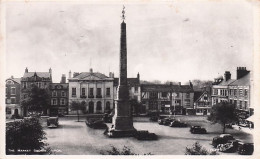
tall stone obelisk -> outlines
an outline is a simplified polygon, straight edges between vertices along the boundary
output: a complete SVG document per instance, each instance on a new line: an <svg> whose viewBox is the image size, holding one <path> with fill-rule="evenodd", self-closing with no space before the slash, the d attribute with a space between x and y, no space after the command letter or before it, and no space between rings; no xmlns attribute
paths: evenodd
<svg viewBox="0 0 260 159"><path fill-rule="evenodd" d="M117 90L117 97L115 101L115 113L112 122L112 127L110 128L110 132L111 130L115 136L131 136L136 131L134 127L133 126L133 121L131 113L131 107L129 101L129 92L127 80L127 50L126 29L126 23L124 22L125 18L124 13L125 13L124 8L125 8L124 6L122 13L122 17L123 21L121 24L121 28L120 49L120 63L119 68L120 66L119 84Z"/></svg>

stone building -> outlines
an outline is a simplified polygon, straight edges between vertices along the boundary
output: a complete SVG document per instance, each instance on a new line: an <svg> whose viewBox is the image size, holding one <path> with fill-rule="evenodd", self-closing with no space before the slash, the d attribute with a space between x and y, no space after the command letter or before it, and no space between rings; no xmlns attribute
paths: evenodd
<svg viewBox="0 0 260 159"><path fill-rule="evenodd" d="M76 101L80 102L84 101L86 102L86 106L85 110L80 113L99 113L110 112L114 107L114 101L116 98L116 93L119 79L114 77L114 74L110 72L108 76L98 72L93 72L91 68L89 72L74 73L72 78L70 71L70 76L68 80L69 82L69 103ZM135 99L140 99L140 86L139 73L136 78L128 78L128 81L130 98ZM74 114L77 112L72 110L69 105L69 114Z"/></svg>
<svg viewBox="0 0 260 159"><path fill-rule="evenodd" d="M72 78L71 75L71 71L70 73L68 81L69 81L69 104L73 101L78 101L80 102L85 101L86 103L86 108L84 113L102 113L106 111L110 111L113 107L114 93L113 88L114 79L112 76L108 77L105 75L101 73L97 72L93 72L93 68L92 70L91 68L89 72L75 73L74 74ZM73 114L77 112L73 111L69 105L69 114Z"/></svg>
<svg viewBox="0 0 260 159"><path fill-rule="evenodd" d="M49 93L50 84L52 83L52 70L50 67L49 72L29 72L27 68L26 67L23 77L21 79L21 99L26 98L29 92L28 92L32 85L36 85L38 87L42 89L46 89ZM22 109L23 113L23 116L27 116L27 112L28 113L26 109ZM48 109L44 110L43 114L48 114L47 110Z"/></svg>
<svg viewBox="0 0 260 159"><path fill-rule="evenodd" d="M155 112L159 112L167 114L170 114L175 112L175 114L193 114L194 110L193 103L194 93L192 84L190 82L190 85L180 85L182 84L177 85L153 84L142 84L141 87L141 95L142 107L143 113Z"/></svg>
<svg viewBox="0 0 260 159"><path fill-rule="evenodd" d="M64 115L68 114L68 99L69 89L69 85L70 84L66 83L66 78L65 74L63 74L61 79L60 83L51 83L50 86L51 103L50 110L50 115Z"/></svg>
<svg viewBox="0 0 260 159"><path fill-rule="evenodd" d="M6 107L6 118L11 118L13 114L14 115L17 116L17 115L21 116L23 115L21 110L20 103L20 88L21 78L14 78L12 75L10 78L6 79L6 101L5 99Z"/></svg>

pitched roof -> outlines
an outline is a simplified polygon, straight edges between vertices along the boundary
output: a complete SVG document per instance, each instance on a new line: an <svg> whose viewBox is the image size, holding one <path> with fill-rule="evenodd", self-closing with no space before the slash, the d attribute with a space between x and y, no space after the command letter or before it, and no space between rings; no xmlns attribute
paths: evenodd
<svg viewBox="0 0 260 159"><path fill-rule="evenodd" d="M91 80L96 79L94 80L103 79L110 78L105 75L101 73L97 72L92 72L94 73L88 72L81 72L80 74L72 78L76 79L74 78L81 80Z"/></svg>
<svg viewBox="0 0 260 159"><path fill-rule="evenodd" d="M36 73L37 76L43 78L51 78L51 73L48 72L25 72L23 76L23 78L32 77L36 74L34 73Z"/></svg>
<svg viewBox="0 0 260 159"><path fill-rule="evenodd" d="M197 101L204 92L202 91L195 91L194 94L194 102Z"/></svg>
<svg viewBox="0 0 260 159"><path fill-rule="evenodd" d="M173 85L169 86L171 85L159 84L143 84L141 85L142 91L147 92L168 92L172 91L177 92L191 92L194 90L188 85Z"/></svg>
<svg viewBox="0 0 260 159"><path fill-rule="evenodd" d="M222 86L227 86L234 82L235 81L237 80L231 79L230 79L226 81L224 80L219 84L217 85Z"/></svg>
<svg viewBox="0 0 260 159"><path fill-rule="evenodd" d="M9 78L6 80L11 80L19 84L21 84L21 78Z"/></svg>
<svg viewBox="0 0 260 159"><path fill-rule="evenodd" d="M127 78L127 81L129 86L133 86L140 85L140 80L139 82L138 78ZM114 86L118 86L119 82L119 78L114 78Z"/></svg>
<svg viewBox="0 0 260 159"><path fill-rule="evenodd" d="M248 74L241 78L235 81L231 84L229 85L234 86L234 85L241 86L249 86L250 84L250 73L248 73Z"/></svg>

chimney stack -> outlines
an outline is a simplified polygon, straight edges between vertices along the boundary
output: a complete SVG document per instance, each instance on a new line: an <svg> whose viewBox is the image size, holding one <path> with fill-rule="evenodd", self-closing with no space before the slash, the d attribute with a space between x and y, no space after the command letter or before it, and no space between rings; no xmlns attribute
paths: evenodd
<svg viewBox="0 0 260 159"><path fill-rule="evenodd" d="M25 73L28 73L28 68L26 66Z"/></svg>
<svg viewBox="0 0 260 159"><path fill-rule="evenodd" d="M237 79L239 79L243 77L249 73L250 71L247 70L246 67L237 67Z"/></svg>
<svg viewBox="0 0 260 159"><path fill-rule="evenodd" d="M13 79L14 78L12 74L11 79Z"/></svg>
<svg viewBox="0 0 260 159"><path fill-rule="evenodd" d="M91 73L93 73L93 69L91 67L89 71Z"/></svg>
<svg viewBox="0 0 260 159"><path fill-rule="evenodd" d="M137 78L139 82L140 79L140 75L138 71Z"/></svg>
<svg viewBox="0 0 260 159"><path fill-rule="evenodd" d="M69 72L69 78L71 78L71 69Z"/></svg>
<svg viewBox="0 0 260 159"><path fill-rule="evenodd" d="M52 73L52 69L50 67L49 72L51 75Z"/></svg>
<svg viewBox="0 0 260 159"><path fill-rule="evenodd" d="M181 86L181 82L177 82L179 83L179 86Z"/></svg>
<svg viewBox="0 0 260 159"><path fill-rule="evenodd" d="M229 81L227 80L231 79L231 73L229 71L225 71L224 78L225 81Z"/></svg>
<svg viewBox="0 0 260 159"><path fill-rule="evenodd" d="M59 83L66 83L66 75L64 74L62 74L61 82Z"/></svg>

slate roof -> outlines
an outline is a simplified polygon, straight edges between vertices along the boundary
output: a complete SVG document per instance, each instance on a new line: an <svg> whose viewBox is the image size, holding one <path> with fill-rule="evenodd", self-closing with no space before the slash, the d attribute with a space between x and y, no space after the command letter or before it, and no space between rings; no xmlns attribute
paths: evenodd
<svg viewBox="0 0 260 159"><path fill-rule="evenodd" d="M139 82L138 78L127 78L127 81L129 86L133 86L140 85L140 80ZM119 78L114 78L114 86L118 86L119 82Z"/></svg>
<svg viewBox="0 0 260 159"><path fill-rule="evenodd" d="M172 91L177 92L193 92L193 89L188 85L171 85L173 86L162 84L142 84L141 87L142 91L145 92L168 92Z"/></svg>
<svg viewBox="0 0 260 159"><path fill-rule="evenodd" d="M21 78L9 78L6 80L12 80L17 83L20 84L21 84Z"/></svg>
<svg viewBox="0 0 260 159"><path fill-rule="evenodd" d="M250 84L250 73L248 73L248 74L241 78L237 80L230 84L232 86L249 86Z"/></svg>
<svg viewBox="0 0 260 159"><path fill-rule="evenodd" d="M104 79L109 78L107 76L101 73L97 72L92 72L94 73L88 72L81 72L80 74L72 78L76 79L75 78L80 80L91 76L94 76L100 79Z"/></svg>
<svg viewBox="0 0 260 159"><path fill-rule="evenodd" d="M27 73L25 72L23 76L23 78L32 77L33 77L35 73L36 73L37 76L43 78L51 78L51 73L47 72L29 72Z"/></svg>
<svg viewBox="0 0 260 159"><path fill-rule="evenodd" d="M230 79L227 81L223 80L220 84L217 85L219 86L227 86L236 81L237 80L231 79Z"/></svg>

